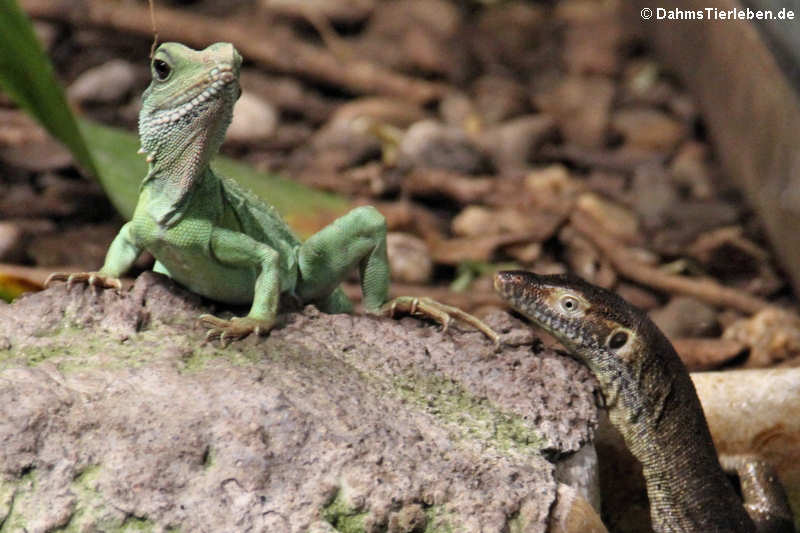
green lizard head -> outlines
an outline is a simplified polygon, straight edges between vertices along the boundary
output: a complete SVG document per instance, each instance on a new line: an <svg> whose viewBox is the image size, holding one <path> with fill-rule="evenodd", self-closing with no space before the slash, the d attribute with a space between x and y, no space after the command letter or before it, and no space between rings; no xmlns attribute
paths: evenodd
<svg viewBox="0 0 800 533"><path fill-rule="evenodd" d="M142 151L148 154L148 160L155 166L162 166L173 172L177 171L195 174L203 169L218 150L232 117L233 107L241 92L239 84L239 72L242 59L231 43L216 43L199 52L179 43L169 42L160 45L153 56L151 64L152 82L143 94L139 123ZM188 159L194 162L195 168L188 169L177 164Z"/></svg>

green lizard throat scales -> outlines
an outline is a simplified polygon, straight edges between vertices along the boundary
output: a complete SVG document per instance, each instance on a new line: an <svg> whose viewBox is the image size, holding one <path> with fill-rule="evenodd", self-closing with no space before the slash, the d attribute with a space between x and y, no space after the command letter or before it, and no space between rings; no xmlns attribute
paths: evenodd
<svg viewBox="0 0 800 533"><path fill-rule="evenodd" d="M248 315L228 320L205 314L199 320L210 328L206 338L226 341L241 338L251 333L267 333L276 325L280 299L315 304L320 310L331 313L350 312L354 307L338 285L355 269L359 270L364 309L369 313L392 316L396 310L427 316L447 326L452 316L475 326L496 343L498 335L474 316L426 298L402 297L389 300L389 265L387 255L385 218L369 205L353 210L301 243L274 208L229 179L216 175L209 163L217 153L233 116L234 104L241 94L239 75L242 59L231 43L216 43L199 52L178 43L164 43L156 50L151 62L152 82L143 94L139 123L141 149L149 164L133 217L124 225L110 246L101 271L69 274L55 272L47 281L64 280L69 284L83 282L102 287L120 287L119 277L128 272L144 249L156 257L154 271L167 275L194 292L221 303L251 306Z"/></svg>

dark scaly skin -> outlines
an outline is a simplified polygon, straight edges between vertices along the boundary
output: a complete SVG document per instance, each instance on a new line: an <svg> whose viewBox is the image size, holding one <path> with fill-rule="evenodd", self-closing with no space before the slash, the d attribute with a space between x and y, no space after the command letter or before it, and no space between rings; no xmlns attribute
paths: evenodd
<svg viewBox="0 0 800 533"><path fill-rule="evenodd" d="M769 495L753 505L760 511L752 516L760 522L757 529L720 465L700 403L690 377L671 344L646 315L613 293L571 276L541 276L521 271L496 273L495 289L511 306L556 338L574 355L584 362L596 376L602 389L611 422L619 430L631 452L642 464L650 502L653 529L658 533L677 532L691 533L793 531L790 520L779 520L780 526L776 527ZM743 479L743 491L747 497L748 483L752 478ZM787 512L783 495L783 507L778 506L778 514ZM763 514L771 518L762 521Z"/></svg>

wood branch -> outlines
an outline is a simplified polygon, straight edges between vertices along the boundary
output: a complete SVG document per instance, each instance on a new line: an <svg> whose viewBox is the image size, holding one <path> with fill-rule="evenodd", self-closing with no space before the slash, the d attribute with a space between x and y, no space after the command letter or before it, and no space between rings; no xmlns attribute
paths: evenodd
<svg viewBox="0 0 800 533"><path fill-rule="evenodd" d="M624 245L611 237L598 231L598 225L591 217L576 210L571 219L571 224L595 245L608 259L619 274L641 284L666 292L691 296L718 307L729 307L750 314L760 311L770 305L767 301L735 289L726 287L711 279L695 279L666 273L656 267L641 263Z"/></svg>
<svg viewBox="0 0 800 533"><path fill-rule="evenodd" d="M636 151L632 149L624 150L613 150L588 148L572 144L558 146L550 145L542 147L537 154L538 158L566 161L579 166L624 173L632 173L640 166L646 164L662 163L665 159L664 155L657 152Z"/></svg>
<svg viewBox="0 0 800 533"><path fill-rule="evenodd" d="M82 269L74 266L54 267L29 267L15 264L5 263L0 263L0 278L13 278L31 286L31 290L40 290L44 287L44 283L48 276L55 271L66 272L78 272Z"/></svg>
<svg viewBox="0 0 800 533"><path fill-rule="evenodd" d="M425 103L441 97L447 89L446 85L415 79L363 60L343 61L328 50L301 42L286 32L276 32L256 22L245 23L239 20L221 20L161 7L156 12L159 35L165 39L181 41L190 46L203 47L216 41L231 41L245 57L273 71L296 75L312 80L340 87L357 94L381 94L405 99L418 103ZM21 6L32 17L50 19L66 20L78 25L90 25L149 36L153 35L148 8L102 0L84 0L82 7L77 8L73 0L21 0Z"/></svg>
<svg viewBox="0 0 800 533"><path fill-rule="evenodd" d="M413 170L408 174L403 182L403 188L406 193L411 195L426 196L440 194L449 197L461 204L467 204L477 202L491 193L494 187L494 177L479 177L466 175L461 173L442 169L418 168Z"/></svg>
<svg viewBox="0 0 800 533"><path fill-rule="evenodd" d="M684 364L690 372L710 370L719 367L744 353L748 347L742 343L734 340L719 338L679 338L672 341L673 345Z"/></svg>

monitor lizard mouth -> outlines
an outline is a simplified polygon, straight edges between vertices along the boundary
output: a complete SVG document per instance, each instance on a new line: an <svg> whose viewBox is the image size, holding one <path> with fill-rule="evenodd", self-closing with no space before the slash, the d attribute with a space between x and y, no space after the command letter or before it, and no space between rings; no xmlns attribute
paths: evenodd
<svg viewBox="0 0 800 533"><path fill-rule="evenodd" d="M538 275L524 271L500 271L494 275L494 287L498 294L520 313L568 347L583 345L597 346L598 328L601 324L597 322L593 324L583 319L591 307L582 296L579 290L565 291L563 287L571 283L580 286L580 281L567 276L554 276ZM560 300L567 297L570 301L571 308L562 309Z"/></svg>

